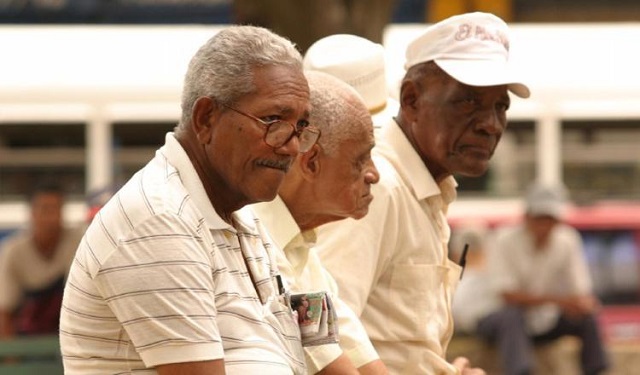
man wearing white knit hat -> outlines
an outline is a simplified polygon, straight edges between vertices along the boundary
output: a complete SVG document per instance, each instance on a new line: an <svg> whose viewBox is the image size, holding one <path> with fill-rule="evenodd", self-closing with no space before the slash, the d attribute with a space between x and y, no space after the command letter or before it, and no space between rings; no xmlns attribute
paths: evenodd
<svg viewBox="0 0 640 375"><path fill-rule="evenodd" d="M529 89L514 76L508 61L509 51L508 27L500 18L486 13L469 13L448 18L430 27L407 47L405 67L407 71L401 83L399 96L400 108L396 116L380 129L374 150L381 181L372 188L373 199L368 215L359 221L348 220L320 227L318 249L321 259L338 283L343 298L360 317L377 351L392 374L483 374L483 370L471 368L466 358L457 358L451 364L446 361L446 349L452 334L451 300L462 268L448 259L449 228L446 218L447 207L456 197L456 183L452 175L479 176L485 173L495 149L507 124L506 113L510 104L509 92L524 98L529 96Z"/></svg>
<svg viewBox="0 0 640 375"><path fill-rule="evenodd" d="M321 39L314 43L305 54L303 62L305 70L320 71L330 74L344 81L356 89L363 99L372 117L374 128L379 128L396 114L400 104L389 96L386 75L384 49L382 45L361 37L349 34L335 34Z"/></svg>

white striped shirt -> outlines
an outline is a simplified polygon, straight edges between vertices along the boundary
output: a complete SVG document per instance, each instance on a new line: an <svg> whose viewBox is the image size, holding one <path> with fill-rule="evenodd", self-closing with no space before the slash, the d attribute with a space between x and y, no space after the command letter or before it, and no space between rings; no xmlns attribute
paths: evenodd
<svg viewBox="0 0 640 375"><path fill-rule="evenodd" d="M66 374L156 373L151 368L161 364L210 360L224 358L227 373L297 374L305 371L298 329L289 309L279 302L275 278L277 271L268 236L250 210L241 210L233 214L233 226L226 223L215 212L187 155L170 132L164 145L153 160L133 177L102 209L89 227L78 249L65 290L60 328L61 346Z"/></svg>

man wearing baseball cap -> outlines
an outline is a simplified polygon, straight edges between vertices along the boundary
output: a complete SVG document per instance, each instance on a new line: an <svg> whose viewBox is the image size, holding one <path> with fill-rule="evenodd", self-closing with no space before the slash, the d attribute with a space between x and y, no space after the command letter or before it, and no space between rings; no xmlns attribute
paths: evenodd
<svg viewBox="0 0 640 375"><path fill-rule="evenodd" d="M599 303L592 290L592 284L583 250L582 240L578 231L562 222L565 203L565 191L563 187L534 184L528 190L525 200L524 222L500 230L488 263L490 276L487 281L499 296L503 304L500 309L479 320L476 330L481 336L497 345L505 374L531 374L534 368L532 345L549 342L565 335L576 336L581 343L580 360L583 374L593 375L602 373L607 367L607 359L600 336L596 315Z"/></svg>
<svg viewBox="0 0 640 375"><path fill-rule="evenodd" d="M466 358L459 358L450 363L446 361L446 349L453 331L451 301L462 268L448 259L449 228L446 218L447 207L456 197L456 183L452 175L479 176L488 170L489 162L507 124L506 113L510 104L509 92L526 99L530 90L513 74L509 61L508 26L499 18L487 13L469 13L449 18L430 27L406 48L406 73L401 83L399 96L400 108L396 117L388 121L380 131L374 151L381 181L372 187L373 200L368 215L359 221L347 220L321 227L317 244L322 261L338 282L342 297L360 317L379 355L392 374L483 374L483 370L470 368Z"/></svg>

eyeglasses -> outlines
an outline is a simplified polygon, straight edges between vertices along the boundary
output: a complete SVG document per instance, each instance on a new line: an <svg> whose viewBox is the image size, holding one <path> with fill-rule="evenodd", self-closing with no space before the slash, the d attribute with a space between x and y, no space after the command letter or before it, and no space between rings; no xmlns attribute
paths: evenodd
<svg viewBox="0 0 640 375"><path fill-rule="evenodd" d="M307 152L316 143L320 136L320 130L310 125L296 127L292 124L286 121L281 120L265 121L255 116L246 113L227 105L222 105L235 112L258 122L266 127L266 132L264 138L264 142L275 149L281 147L290 141L293 136L297 136L299 140L299 149L301 153Z"/></svg>

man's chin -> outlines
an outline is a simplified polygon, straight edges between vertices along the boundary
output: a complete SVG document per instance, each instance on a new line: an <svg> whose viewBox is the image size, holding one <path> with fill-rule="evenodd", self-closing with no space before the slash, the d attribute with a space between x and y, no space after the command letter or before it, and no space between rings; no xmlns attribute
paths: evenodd
<svg viewBox="0 0 640 375"><path fill-rule="evenodd" d="M274 200L276 198L278 191L278 189L274 189L266 190L266 189L259 192L257 192L251 196L251 201L254 203L262 202L266 202Z"/></svg>
<svg viewBox="0 0 640 375"><path fill-rule="evenodd" d="M352 219L359 220L366 216L368 212L368 206L367 208L361 209L355 212L350 216Z"/></svg>
<svg viewBox="0 0 640 375"><path fill-rule="evenodd" d="M489 160L475 160L471 162L462 164L457 172L454 173L467 177L479 177L484 175L487 171L489 167Z"/></svg>

